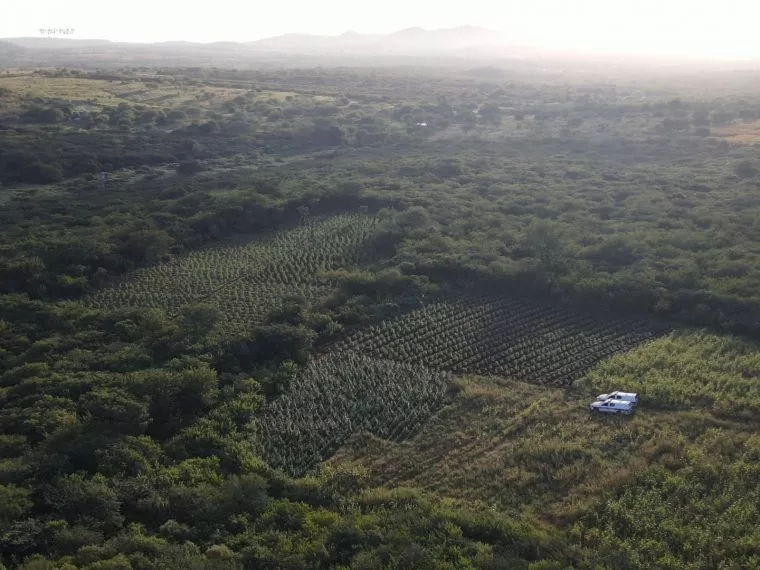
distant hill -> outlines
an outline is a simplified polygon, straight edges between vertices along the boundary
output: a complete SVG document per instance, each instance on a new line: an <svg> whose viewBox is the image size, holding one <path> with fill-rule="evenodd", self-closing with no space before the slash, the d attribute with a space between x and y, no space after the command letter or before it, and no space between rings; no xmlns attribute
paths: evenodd
<svg viewBox="0 0 760 570"><path fill-rule="evenodd" d="M498 32L481 27L464 26L450 29L428 30L418 27L405 29L391 34L364 34L351 31L335 36L303 34L287 34L249 42L222 41L210 43L171 41L152 43L111 42L107 40L40 37L19 37L0 40L22 50L11 55L8 46L0 62L0 67L27 66L95 66L124 64L201 65L264 65L305 65L362 61L366 64L404 61L411 57L433 60L443 56L447 58L483 58L520 56L527 52L523 47L510 46L508 39Z"/></svg>
<svg viewBox="0 0 760 570"><path fill-rule="evenodd" d="M417 27L410 28L386 35L375 35L347 32L338 36L326 36L303 34L288 34L251 42L248 45L257 50L273 50L290 53L354 53L364 55L375 53L379 55L393 54L420 55L429 55L435 53L450 53L465 50L482 50L509 46L508 38L498 32L484 28L471 26L464 26L450 29L428 30Z"/></svg>
<svg viewBox="0 0 760 570"><path fill-rule="evenodd" d="M338 52L351 51L371 46L380 40L383 36L357 33L349 31L338 36L326 36L307 34L287 34L250 42L245 45L256 50L268 50L283 51L291 53L328 52Z"/></svg>
<svg viewBox="0 0 760 570"><path fill-rule="evenodd" d="M559 63L577 61L619 64L623 61L636 65L681 65L691 60L685 58L665 59L631 55L595 55L549 50L535 46L514 43L509 35L482 27L462 26L455 28L430 30L414 27L387 34L362 34L351 30L335 36L304 34L287 34L249 42L220 41L209 43L174 41L153 43L113 42L108 40L40 37L0 38L0 68L61 66L95 69L128 65L159 66L214 66L251 68L290 68L320 66L356 65L384 66L414 63L435 66L465 65L480 68L479 75L500 73L482 68L497 62L553 61ZM744 69L756 69L757 61L733 63ZM693 63L704 65L704 61L694 58Z"/></svg>
<svg viewBox="0 0 760 570"><path fill-rule="evenodd" d="M9 42L17 46L28 49L80 49L84 47L102 47L116 44L108 40L98 39L78 39L45 37L16 37L14 38L4 38L0 41Z"/></svg>
<svg viewBox="0 0 760 570"><path fill-rule="evenodd" d="M209 43L182 41L169 41L153 43L116 42L100 39L85 39L42 37L0 38L0 68L66 66L100 68L105 66L136 65L253 67L262 68L344 65L391 65L408 64L412 58L417 63L435 66L457 64L482 66L494 61L522 62L536 60L564 63L576 61L598 64L664 66L690 64L706 65L708 60L698 57L667 57L630 54L599 54L549 49L517 42L508 34L477 26L462 26L453 28L428 30L418 27L412 27L388 34L366 34L350 31L334 36L306 34L288 34L247 42L220 41ZM758 60L737 61L731 63L741 69L757 69Z"/></svg>
<svg viewBox="0 0 760 570"><path fill-rule="evenodd" d="M22 52L23 48L20 46L15 44L10 41L6 40L0 40L0 52L5 53L15 53Z"/></svg>
<svg viewBox="0 0 760 570"><path fill-rule="evenodd" d="M24 48L7 41L0 40L0 67L12 67L18 64L26 51Z"/></svg>

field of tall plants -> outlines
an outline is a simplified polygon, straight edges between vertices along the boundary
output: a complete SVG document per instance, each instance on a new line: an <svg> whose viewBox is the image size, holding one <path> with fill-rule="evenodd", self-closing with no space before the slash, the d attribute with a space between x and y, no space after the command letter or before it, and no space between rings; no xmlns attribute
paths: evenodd
<svg viewBox="0 0 760 570"><path fill-rule="evenodd" d="M641 393L642 402L646 407L671 410L705 408L722 417L755 419L760 411L760 350L757 343L736 337L711 334L704 331L685 331L655 340L630 353L619 355L602 363L582 382L595 390L602 391L623 385Z"/></svg>
<svg viewBox="0 0 760 570"><path fill-rule="evenodd" d="M359 432L368 432L387 440L401 441L416 433L426 421L443 403L451 378L449 374L430 370L426 367L367 357L356 353L330 354L313 360L291 385L287 393L267 405L259 417L260 443L264 457L270 465L278 467L291 474L299 475L328 457L352 435Z"/></svg>
<svg viewBox="0 0 760 570"><path fill-rule="evenodd" d="M187 305L202 303L217 307L223 313L219 329L225 333L241 332L260 322L283 298L300 296L312 301L330 292L333 285L321 274L339 268L356 266L368 260L368 254L363 246L376 224L374 217L358 214L345 214L323 219L306 220L298 227L262 237L240 237L234 242L229 241L195 251L166 263L135 271L115 286L98 290L86 299L86 303L101 308L126 307L159 308L176 315Z"/></svg>
<svg viewBox="0 0 760 570"><path fill-rule="evenodd" d="M664 325L645 318L607 318L574 312L556 306L522 298L468 295L454 300L434 303L403 316L356 332L335 347L336 351L351 350L382 358L422 363L429 367L460 373L475 373L505 376L540 384L569 385L598 362L617 353L626 351L668 330Z"/></svg>

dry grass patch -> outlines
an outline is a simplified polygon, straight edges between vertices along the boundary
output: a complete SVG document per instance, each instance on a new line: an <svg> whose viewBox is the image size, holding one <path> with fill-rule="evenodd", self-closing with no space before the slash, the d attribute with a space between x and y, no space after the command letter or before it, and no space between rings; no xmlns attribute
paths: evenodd
<svg viewBox="0 0 760 570"><path fill-rule="evenodd" d="M756 121L733 124L711 129L711 133L715 136L725 137L730 142L737 144L749 144L760 143L760 120Z"/></svg>

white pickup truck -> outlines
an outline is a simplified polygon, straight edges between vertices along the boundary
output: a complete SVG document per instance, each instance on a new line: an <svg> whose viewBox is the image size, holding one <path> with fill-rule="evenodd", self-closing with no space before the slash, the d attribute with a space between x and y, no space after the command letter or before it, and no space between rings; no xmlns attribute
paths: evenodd
<svg viewBox="0 0 760 570"><path fill-rule="evenodd" d="M615 391L608 394L601 394L597 397L597 401L616 400L620 400L624 401L631 402L634 406L638 404L639 400L638 394L618 391Z"/></svg>
<svg viewBox="0 0 760 570"><path fill-rule="evenodd" d="M590 404L590 411L594 413L610 413L631 415L635 410L635 404L629 401L610 399L603 401L595 401Z"/></svg>

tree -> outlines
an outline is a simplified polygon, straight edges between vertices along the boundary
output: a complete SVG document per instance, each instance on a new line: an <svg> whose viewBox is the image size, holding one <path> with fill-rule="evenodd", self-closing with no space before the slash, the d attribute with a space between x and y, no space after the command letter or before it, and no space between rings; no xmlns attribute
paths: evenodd
<svg viewBox="0 0 760 570"><path fill-rule="evenodd" d="M491 103L487 103L482 106L479 112L479 116L483 119L482 120L495 126L498 126L501 122L502 116L502 112L499 106Z"/></svg>
<svg viewBox="0 0 760 570"><path fill-rule="evenodd" d="M319 126L314 128L311 134L311 141L316 146L340 146L344 140L344 132L337 126Z"/></svg>
<svg viewBox="0 0 760 570"><path fill-rule="evenodd" d="M462 130L467 134L476 126L477 120L475 113L469 110L465 109L458 114L458 117L460 120Z"/></svg>
<svg viewBox="0 0 760 570"><path fill-rule="evenodd" d="M144 432L150 419L147 402L136 398L131 394L119 388L110 387L95 389L81 397L79 401L80 408L88 414L104 427L115 430L120 433L139 434Z"/></svg>
<svg viewBox="0 0 760 570"><path fill-rule="evenodd" d="M302 324L306 321L309 311L309 305L307 299L302 296L289 296L284 299L279 307L273 310L269 316L268 321L272 323L282 323L297 326Z"/></svg>
<svg viewBox="0 0 760 570"><path fill-rule="evenodd" d="M134 262L140 263L145 262L152 262L158 260L167 253L174 241L165 231L146 229L141 229L134 231L126 231L122 236L122 242L119 252L126 257Z"/></svg>
<svg viewBox="0 0 760 570"><path fill-rule="evenodd" d="M687 129L689 127L690 123L688 119L666 117L662 122L662 127L665 132L669 132L680 131Z"/></svg>
<svg viewBox="0 0 760 570"><path fill-rule="evenodd" d="M36 107L29 110L21 116L22 119L30 122L51 124L60 122L65 119L65 114L60 108L54 107L41 108Z"/></svg>
<svg viewBox="0 0 760 570"><path fill-rule="evenodd" d="M182 321L183 327L192 341L198 341L204 338L220 320L222 313L218 308L208 304L196 304L182 308Z"/></svg>
<svg viewBox="0 0 760 570"><path fill-rule="evenodd" d="M544 269L550 273L555 273L563 266L564 246L558 232L553 225L544 221L537 221L530 226L526 234L526 244L528 248L540 261Z"/></svg>
<svg viewBox="0 0 760 570"><path fill-rule="evenodd" d="M120 502L116 491L113 486L105 476L97 474L90 479L80 473L74 473L60 478L53 484L48 486L43 493L43 499L50 510L71 522L84 524L89 527L107 532L112 532L122 527L124 518L120 511Z"/></svg>
<svg viewBox="0 0 760 570"><path fill-rule="evenodd" d="M198 130L200 133L208 135L218 133L220 129L218 124L214 121L209 121L199 125Z"/></svg>
<svg viewBox="0 0 760 570"><path fill-rule="evenodd" d="M191 423L215 404L219 395L217 372L207 367L199 366L178 371L151 370L133 374L130 378L129 391L139 396L147 396L150 402L149 409L152 420L147 432L158 439L169 437L186 425Z"/></svg>
<svg viewBox="0 0 760 570"><path fill-rule="evenodd" d="M33 183L39 183L44 184L57 182L63 179L63 174L60 168L57 164L47 164L40 162L33 162L24 170L24 182Z"/></svg>
<svg viewBox="0 0 760 570"><path fill-rule="evenodd" d="M22 518L30 511L33 505L31 498L32 493L30 490L12 485L7 486L0 484L0 531L4 530L13 520Z"/></svg>
<svg viewBox="0 0 760 570"><path fill-rule="evenodd" d="M203 152L203 146L197 141L193 139L186 139L180 146L181 150L190 155L195 155Z"/></svg>
<svg viewBox="0 0 760 570"><path fill-rule="evenodd" d="M165 116L166 120L173 122L182 120L186 119L187 115L183 110L171 110L167 112Z"/></svg>
<svg viewBox="0 0 760 570"><path fill-rule="evenodd" d="M310 329L284 324L273 324L258 327L254 330L252 340L248 343L251 357L253 361L278 363L289 360L296 362L305 362L306 359L316 337L316 333Z"/></svg>
<svg viewBox="0 0 760 570"><path fill-rule="evenodd" d="M735 174L743 178L751 178L757 176L758 170L754 162L747 160L743 160L735 165L734 170Z"/></svg>
<svg viewBox="0 0 760 570"><path fill-rule="evenodd" d="M176 173L183 175L190 175L195 174L204 170L203 165L199 161L195 160L186 160L180 162L176 169Z"/></svg>

